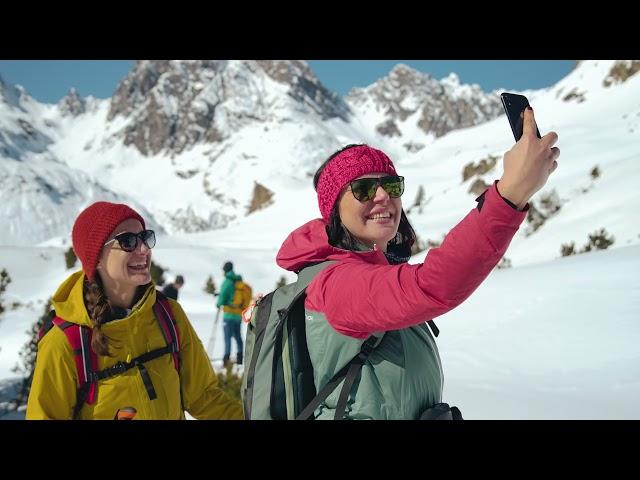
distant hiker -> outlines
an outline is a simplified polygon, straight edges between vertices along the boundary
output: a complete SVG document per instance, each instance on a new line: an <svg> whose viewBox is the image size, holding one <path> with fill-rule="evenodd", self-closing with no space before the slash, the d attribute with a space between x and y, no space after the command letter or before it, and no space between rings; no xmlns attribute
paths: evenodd
<svg viewBox="0 0 640 480"><path fill-rule="evenodd" d="M41 330L33 379L26 412L26 419L116 419L124 411L135 412L135 419L185 419L185 411L197 419L243 419L241 405L218 388L218 379L200 341L180 304L157 291L150 275L151 251L157 241L154 232L146 228L144 219L128 205L97 201L81 212L74 222L72 233L73 249L82 263L82 270L74 273L63 282L53 296L53 312Z"/></svg>
<svg viewBox="0 0 640 480"><path fill-rule="evenodd" d="M537 139L533 110L525 110L523 136L504 156L504 174L477 198L478 204L446 236L440 247L430 249L423 263L407 264L416 235L403 210L401 196L404 191L404 179L384 152L365 145L349 145L331 155L314 175L314 185L322 218L310 221L292 232L284 242L277 256L277 264L288 271L303 274L306 267L321 268L308 285L304 302L305 341L313 371L316 394L329 384L332 377L360 353L364 343L372 341L364 354L368 356L348 391L339 396L340 387L311 410L310 416L320 419L387 419L460 418L459 413L442 403L443 375L437 346L427 326L435 318L455 308L471 295L497 265L527 214L529 199L543 187L558 164L559 150L553 146L559 137L553 132ZM295 354L288 343L286 355L278 356L273 368L275 382L288 373L288 364L282 367ZM275 308L284 316L286 305L273 295L273 306L263 299L254 310L259 317L261 308ZM253 391L269 391L260 382L266 377L257 375L249 382ZM272 372L258 364L248 372ZM261 348L273 339L262 336ZM253 397L253 409L264 398ZM245 416L249 407L245 399ZM331 261L322 268L319 263Z"/></svg>
<svg viewBox="0 0 640 480"><path fill-rule="evenodd" d="M182 275L177 275L174 282L168 284L163 288L162 292L165 296L174 300L178 300L178 293L180 289L184 284L184 279Z"/></svg>
<svg viewBox="0 0 640 480"><path fill-rule="evenodd" d="M242 276L234 274L232 262L227 261L223 266L224 280L221 286L217 302L218 308L223 307L224 341L225 349L224 351L223 362L225 366L229 365L231 345L231 338L235 339L237 349L236 364L242 364L243 360L243 343L241 335L241 317L243 310L249 307L252 300L252 290L250 286L242 281Z"/></svg>

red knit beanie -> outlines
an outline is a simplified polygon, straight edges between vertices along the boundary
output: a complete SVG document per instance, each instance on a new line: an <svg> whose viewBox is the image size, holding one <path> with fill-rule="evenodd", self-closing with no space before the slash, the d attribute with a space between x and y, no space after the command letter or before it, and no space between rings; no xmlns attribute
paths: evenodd
<svg viewBox="0 0 640 480"><path fill-rule="evenodd" d="M319 178L316 189L319 207L323 219L328 220L335 203L343 187L351 181L365 174L378 173L386 173L390 175L396 175L394 165L386 154L380 150L364 145L347 149L338 154L326 165Z"/></svg>
<svg viewBox="0 0 640 480"><path fill-rule="evenodd" d="M99 257L104 244L117 226L126 219L133 218L139 220L145 229L145 221L139 214L127 205L100 201L94 203L81 212L75 221L72 231L72 243L76 256L80 259L84 271L89 280L93 281Z"/></svg>

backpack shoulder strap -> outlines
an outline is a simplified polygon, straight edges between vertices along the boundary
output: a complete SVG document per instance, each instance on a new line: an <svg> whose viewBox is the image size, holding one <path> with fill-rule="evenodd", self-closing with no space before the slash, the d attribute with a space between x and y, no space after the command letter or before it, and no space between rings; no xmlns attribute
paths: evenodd
<svg viewBox="0 0 640 480"><path fill-rule="evenodd" d="M56 317L55 310L50 310L39 329L38 332L37 342L39 342L54 325L53 320Z"/></svg>
<svg viewBox="0 0 640 480"><path fill-rule="evenodd" d="M97 355L91 348L92 329L86 326L82 326L74 323L68 322L57 316L52 317L52 324L55 325L63 331L72 349L77 370L79 386L73 418L76 418L81 408L84 403L92 404L95 402L97 390L97 379L93 376L98 367L98 360Z"/></svg>
<svg viewBox="0 0 640 480"><path fill-rule="evenodd" d="M243 283L243 297L242 306L245 308L249 306L252 300L252 289L247 283Z"/></svg>
<svg viewBox="0 0 640 480"><path fill-rule="evenodd" d="M435 337L438 337L439 333L439 328L438 328L433 320L431 320L427 322L428 327L431 329Z"/></svg>
<svg viewBox="0 0 640 480"><path fill-rule="evenodd" d="M318 263L309 265L300 270L298 274L296 293L299 293L307 287L319 272L323 270L332 264L337 263L336 261L326 261Z"/></svg>
<svg viewBox="0 0 640 480"><path fill-rule="evenodd" d="M372 333L362 345L359 353L353 358L340 370L331 379L308 405L303 410L296 418L296 420L305 420L311 417L315 411L320 405L338 386L344 378L344 383L339 396L334 419L343 419L349 395L353 384L357 376L369 355L374 351L382 341L386 332Z"/></svg>
<svg viewBox="0 0 640 480"><path fill-rule="evenodd" d="M354 382L366 360L371 353L382 341L386 332L377 332L371 334L363 344L358 355L349 362L349 367L346 373L344 383L340 393L335 412L334 420L343 420L349 396Z"/></svg>
<svg viewBox="0 0 640 480"><path fill-rule="evenodd" d="M180 340L178 328L167 297L161 292L157 290L156 293L156 301L154 304L153 309L163 335L167 344L171 348L171 352L176 370L180 373L180 358L179 354L180 350Z"/></svg>
<svg viewBox="0 0 640 480"><path fill-rule="evenodd" d="M439 333L439 328L438 328L433 320L429 320L429 321L419 324L418 327L427 332L430 328L432 332L434 336L434 337L438 337Z"/></svg>
<svg viewBox="0 0 640 480"><path fill-rule="evenodd" d="M298 278L296 282L295 293L293 298L286 309L281 309L277 311L281 319L286 318L293 309L297 306L300 301L304 301L306 297L306 289L311 282L320 271L326 268L330 265L338 262L332 261L325 261L305 267L300 271L298 273Z"/></svg>

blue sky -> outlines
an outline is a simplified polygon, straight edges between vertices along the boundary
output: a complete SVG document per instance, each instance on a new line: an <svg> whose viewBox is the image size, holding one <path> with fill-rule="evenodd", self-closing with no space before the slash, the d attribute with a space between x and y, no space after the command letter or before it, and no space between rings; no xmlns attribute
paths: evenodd
<svg viewBox="0 0 640 480"><path fill-rule="evenodd" d="M308 64L325 86L341 95L345 95L352 87L364 87L384 76L398 63L403 63L440 79L452 72L458 74L462 83L477 83L486 91L501 88L516 90L544 88L552 85L570 72L575 62L571 60L458 60L454 61L436 60L310 60ZM99 98L111 97L119 83L133 66L134 61L120 60L0 60L0 75L6 82L23 85L32 97L42 102L55 103L66 94L71 87L75 87L82 96L92 95Z"/></svg>

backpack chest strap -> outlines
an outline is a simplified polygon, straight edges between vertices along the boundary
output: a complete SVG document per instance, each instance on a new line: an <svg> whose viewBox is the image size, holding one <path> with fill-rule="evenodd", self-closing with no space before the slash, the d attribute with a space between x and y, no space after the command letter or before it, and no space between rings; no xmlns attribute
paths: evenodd
<svg viewBox="0 0 640 480"><path fill-rule="evenodd" d="M165 346L145 353L135 358L128 362L122 362L120 361L109 367L99 371L94 371L89 374L89 378L91 382L95 382L117 375L121 374L135 367L144 368L144 364L152 360L173 352L169 346Z"/></svg>
<svg viewBox="0 0 640 480"><path fill-rule="evenodd" d="M118 362L112 366L100 371L91 372L89 376L91 382L96 385L98 381L121 374L135 367L139 369L141 376L150 400L156 399L157 395L154 388L149 374L144 364L152 360L167 354L173 354L173 349L169 346L165 346L145 353L128 362Z"/></svg>

